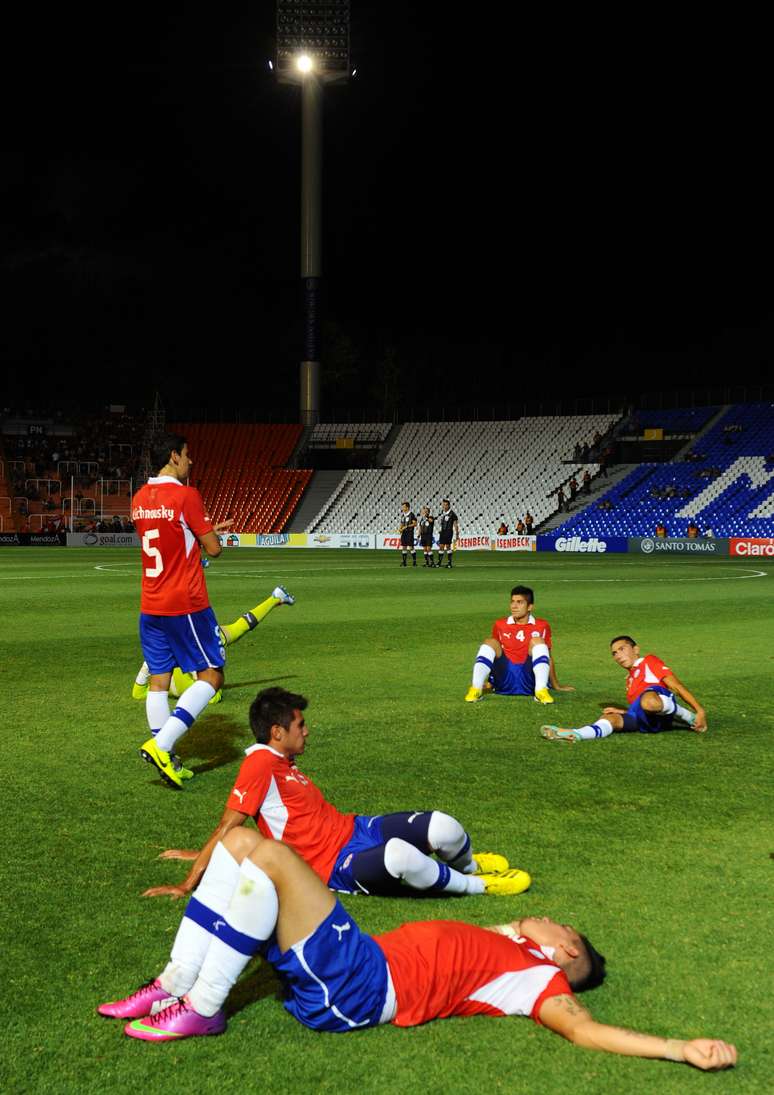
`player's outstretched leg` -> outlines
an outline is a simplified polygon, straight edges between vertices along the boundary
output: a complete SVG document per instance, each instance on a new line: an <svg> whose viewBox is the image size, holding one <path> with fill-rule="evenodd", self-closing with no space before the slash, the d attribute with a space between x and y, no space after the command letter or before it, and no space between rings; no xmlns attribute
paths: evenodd
<svg viewBox="0 0 774 1095"><path fill-rule="evenodd" d="M221 633L224 645L231 645L239 640L250 631L254 630L257 626L272 610L280 605L291 605L295 604L295 599L284 586L278 585L266 599L250 610L242 614L237 620L230 624L220 626Z"/></svg>
<svg viewBox="0 0 774 1095"><path fill-rule="evenodd" d="M540 728L540 734L544 739L552 741L560 741L571 743L587 740L594 740L607 737L613 733L615 728L609 718L600 718L595 723L586 725L579 728L563 728L553 725L545 725Z"/></svg>

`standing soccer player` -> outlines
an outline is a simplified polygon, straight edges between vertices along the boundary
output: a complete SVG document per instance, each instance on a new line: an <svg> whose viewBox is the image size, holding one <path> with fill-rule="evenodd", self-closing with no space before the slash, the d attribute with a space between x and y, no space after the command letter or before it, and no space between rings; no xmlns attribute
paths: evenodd
<svg viewBox="0 0 774 1095"><path fill-rule="evenodd" d="M704 733L707 729L706 712L698 701L662 660L652 653L641 657L639 647L631 636L624 635L611 639L611 656L627 673L626 690L628 707L608 706L595 722L578 728L562 728L552 725L541 726L541 735L548 740L574 742L608 737L615 731L650 733L672 730L674 720L678 719L686 729ZM680 706L677 697L689 703L693 710Z"/></svg>
<svg viewBox="0 0 774 1095"><path fill-rule="evenodd" d="M446 568L452 568L452 543L457 541L459 537L459 530L458 517L452 509L448 499L442 499L441 512L438 518L439 535L437 567L441 567L444 554L446 557Z"/></svg>
<svg viewBox="0 0 774 1095"><path fill-rule="evenodd" d="M203 567L200 562L200 545L209 556L217 557L222 551L217 532L204 512L203 500L197 490L185 485L191 465L186 438L164 433L152 447L152 457L160 472L137 492L132 501L132 518L142 546L142 571L140 637L144 657L151 672L145 711L152 736L140 747L141 758L154 765L167 783L178 788L193 774L182 766L173 751L176 743L223 685L225 653L217 621L210 607ZM177 666L185 673L196 673L197 679L182 695L170 715L168 697L172 671Z"/></svg>
<svg viewBox="0 0 774 1095"><path fill-rule="evenodd" d="M554 700L547 686L559 691L574 691L573 686L563 686L558 683L552 651L551 624L532 614L534 595L532 588L518 585L512 589L510 602L511 614L494 622L491 636L481 644L473 667L472 682L464 698L466 702L475 702L482 698L484 691L492 691L505 695L534 695L535 700L543 704L552 704Z"/></svg>
<svg viewBox="0 0 774 1095"><path fill-rule="evenodd" d="M407 566L407 555L410 550L412 558L412 565L416 567L415 529L417 525L416 515L412 512L408 501L403 501L399 517L399 523L401 563L402 568Z"/></svg>
<svg viewBox="0 0 774 1095"><path fill-rule="evenodd" d="M420 517L418 522L420 541L424 557L424 563L425 567L432 568L436 567L432 555L433 541L433 530L435 519L431 514L428 506L422 506L420 512Z"/></svg>

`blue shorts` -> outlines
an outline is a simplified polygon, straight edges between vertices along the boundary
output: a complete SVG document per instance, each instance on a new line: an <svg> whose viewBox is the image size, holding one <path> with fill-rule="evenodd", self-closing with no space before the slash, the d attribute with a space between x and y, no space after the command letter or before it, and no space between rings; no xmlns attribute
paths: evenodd
<svg viewBox="0 0 774 1095"><path fill-rule="evenodd" d="M353 893L362 892L351 873L350 865L354 855L386 843L381 823L381 816L356 815L352 837L342 848L335 863L328 882L329 888L342 892Z"/></svg>
<svg viewBox="0 0 774 1095"><path fill-rule="evenodd" d="M299 1021L311 1029L340 1032L377 1025L390 1019L394 1008L394 995L384 954L373 938L362 931L338 901L332 911L310 936L282 952L273 938L262 953L281 977L289 994L283 1005Z"/></svg>
<svg viewBox="0 0 774 1095"><path fill-rule="evenodd" d="M641 702L644 692L631 704L624 716L624 730L635 731L643 733L655 733L672 729L674 714L656 713L648 712L642 709ZM675 698L672 692L660 685L652 685L645 691L650 691Z"/></svg>
<svg viewBox="0 0 774 1095"><path fill-rule="evenodd" d="M532 665L532 660L529 656L525 662L517 664L510 661L504 654L494 660L492 671L489 678L493 685L496 693L510 695L533 695L535 690L535 680Z"/></svg>
<svg viewBox="0 0 774 1095"><path fill-rule="evenodd" d="M226 659L220 629L212 609L209 607L198 612L179 616L159 616L141 613L139 625L140 639L144 658L152 674L170 673L177 666L186 673L199 672L208 668L222 668Z"/></svg>

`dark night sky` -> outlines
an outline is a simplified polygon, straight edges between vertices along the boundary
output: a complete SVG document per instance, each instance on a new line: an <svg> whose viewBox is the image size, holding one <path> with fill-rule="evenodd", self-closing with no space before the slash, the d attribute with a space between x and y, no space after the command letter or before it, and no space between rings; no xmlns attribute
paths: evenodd
<svg viewBox="0 0 774 1095"><path fill-rule="evenodd" d="M763 24L657 24L650 10L618 22L561 21L556 12L506 21L511 4L457 8L443 3L352 2L353 83L326 91L324 233L327 354L339 404L357 408L398 379L404 404L433 409L442 395L446 403L589 392L631 392L707 382L761 383L772 337L769 130ZM210 5L78 7L45 24L41 10L5 35L7 128L3 177L2 348L8 400L79 391L86 397L125 399L159 387L172 404L184 389L188 406L261 406L294 413L300 343L298 90L278 85L266 65L273 52L274 3Z"/></svg>

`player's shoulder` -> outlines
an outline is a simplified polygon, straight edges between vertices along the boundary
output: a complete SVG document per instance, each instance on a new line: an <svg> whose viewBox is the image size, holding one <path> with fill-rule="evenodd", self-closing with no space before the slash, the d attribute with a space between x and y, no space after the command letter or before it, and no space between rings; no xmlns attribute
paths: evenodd
<svg viewBox="0 0 774 1095"><path fill-rule="evenodd" d="M662 668L667 669L668 667L666 662L657 655L653 653L649 653L644 656L643 661L649 668Z"/></svg>

